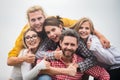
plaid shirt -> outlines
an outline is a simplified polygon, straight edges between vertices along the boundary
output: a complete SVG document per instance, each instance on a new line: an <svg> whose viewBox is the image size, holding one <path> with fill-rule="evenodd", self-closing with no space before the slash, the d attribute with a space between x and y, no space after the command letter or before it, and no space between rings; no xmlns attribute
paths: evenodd
<svg viewBox="0 0 120 80"><path fill-rule="evenodd" d="M94 57L93 53L90 51L82 41L81 39L78 44L79 45L77 50L76 51L77 55L82 56L80 57L84 58L84 61L78 63L80 71L83 72L91 67L95 65L97 60L96 57ZM40 46L37 52L36 53L36 57L39 58L44 57L44 55L48 56L50 58L54 59L54 56L52 51L53 51L57 48L58 44L47 38L46 38ZM49 50L53 50L50 52L46 52Z"/></svg>
<svg viewBox="0 0 120 80"><path fill-rule="evenodd" d="M52 76L53 80L81 80L82 79L82 75L84 75L80 72L76 72L78 73L74 76L62 75L58 75ZM65 64L64 63L62 60L50 60L50 63L52 67L61 68L66 68L69 67ZM74 54L72 60L72 62L78 63L76 62L81 62L83 59L79 57L78 59L77 55Z"/></svg>
<svg viewBox="0 0 120 80"><path fill-rule="evenodd" d="M76 75L75 76L63 75L56 75L52 76L52 80L82 80L82 77L84 73L85 73L94 77L99 80L110 80L110 76L109 75L105 69L99 66L94 66L88 69L83 73L80 72L80 71L76 73ZM52 67L61 68L67 68L68 67L62 59L58 60L49 60L50 63ZM78 56L75 54L74 54L72 58L72 62L70 63L76 63L84 61L84 59L83 58ZM39 63L41 59L38 59L38 61Z"/></svg>

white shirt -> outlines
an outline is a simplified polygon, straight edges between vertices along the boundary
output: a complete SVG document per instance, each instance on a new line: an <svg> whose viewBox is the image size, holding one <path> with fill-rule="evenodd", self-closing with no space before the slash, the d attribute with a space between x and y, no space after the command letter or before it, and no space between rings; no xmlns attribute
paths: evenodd
<svg viewBox="0 0 120 80"><path fill-rule="evenodd" d="M41 69L46 69L46 67L44 61L43 59L40 63L38 63L33 69L30 63L24 62L21 64L17 64L19 65L13 66L13 67L11 75L11 79L14 80L35 80L33 79L37 76ZM27 49L22 49L18 57L20 57L26 54L27 54Z"/></svg>
<svg viewBox="0 0 120 80"><path fill-rule="evenodd" d="M91 43L90 50L93 51L94 54L97 58L99 62L104 63L110 65L112 65L119 64L120 67L120 50L119 52L118 49L115 47L111 45L111 47L106 49L104 48L103 47L98 38L94 35L90 35L88 39L89 42L91 39Z"/></svg>

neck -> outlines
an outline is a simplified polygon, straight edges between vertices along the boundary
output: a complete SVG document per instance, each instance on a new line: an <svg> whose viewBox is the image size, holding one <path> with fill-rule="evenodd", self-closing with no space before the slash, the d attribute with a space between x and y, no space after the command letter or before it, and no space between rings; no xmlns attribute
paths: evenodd
<svg viewBox="0 0 120 80"><path fill-rule="evenodd" d="M72 57L68 57L65 56L61 57L61 59L62 60L64 64L69 65L67 64L72 63Z"/></svg>

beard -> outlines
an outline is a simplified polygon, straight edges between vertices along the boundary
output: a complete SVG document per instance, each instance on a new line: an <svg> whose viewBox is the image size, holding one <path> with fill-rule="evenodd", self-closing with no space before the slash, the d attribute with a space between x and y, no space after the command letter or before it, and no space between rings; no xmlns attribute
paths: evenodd
<svg viewBox="0 0 120 80"><path fill-rule="evenodd" d="M70 49L63 49L62 51L64 56L67 57L72 57L75 52L74 50Z"/></svg>

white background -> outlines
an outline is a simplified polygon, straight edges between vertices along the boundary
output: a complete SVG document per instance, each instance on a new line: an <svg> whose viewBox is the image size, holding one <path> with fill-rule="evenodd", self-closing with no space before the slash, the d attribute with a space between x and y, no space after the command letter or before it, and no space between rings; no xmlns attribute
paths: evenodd
<svg viewBox="0 0 120 80"><path fill-rule="evenodd" d="M49 15L60 15L61 17L65 17L73 19L78 19L85 16L91 18L94 23L96 29L107 37L111 42L112 43L120 49L120 28L119 30L120 24L120 11L119 7L120 3L120 0L1 0L0 5L0 80L8 80L12 67L7 66L6 62L8 53L12 48L16 39L24 25L27 23L26 14L26 10L31 6L36 5L40 5L44 8L45 12Z"/></svg>

